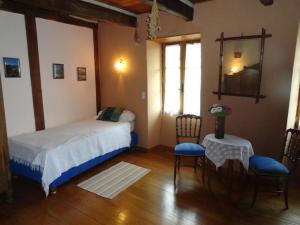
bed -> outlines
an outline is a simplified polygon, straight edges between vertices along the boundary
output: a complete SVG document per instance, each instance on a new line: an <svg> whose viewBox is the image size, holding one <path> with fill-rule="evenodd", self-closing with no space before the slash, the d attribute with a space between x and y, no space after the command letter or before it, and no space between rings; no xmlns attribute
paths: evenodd
<svg viewBox="0 0 300 225"><path fill-rule="evenodd" d="M137 134L131 130L132 125L128 122L115 122L96 120L94 118L58 127L32 133L9 137L10 161L11 170L14 175L27 177L41 184L47 197L50 190L55 189L60 185L71 179L73 177L114 156L137 144Z"/></svg>

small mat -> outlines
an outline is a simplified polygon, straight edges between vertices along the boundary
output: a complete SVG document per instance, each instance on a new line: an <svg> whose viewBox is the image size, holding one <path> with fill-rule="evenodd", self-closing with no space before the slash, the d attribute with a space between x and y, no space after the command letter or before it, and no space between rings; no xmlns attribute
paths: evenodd
<svg viewBox="0 0 300 225"><path fill-rule="evenodd" d="M144 176L150 172L150 170L145 168L141 167L125 162L121 162L117 164L84 181L78 185L79 187L96 194L106 198L112 199Z"/></svg>

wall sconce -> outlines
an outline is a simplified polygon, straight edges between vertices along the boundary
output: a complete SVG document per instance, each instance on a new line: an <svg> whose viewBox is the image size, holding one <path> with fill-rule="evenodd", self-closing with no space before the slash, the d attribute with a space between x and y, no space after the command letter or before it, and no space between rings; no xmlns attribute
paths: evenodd
<svg viewBox="0 0 300 225"><path fill-rule="evenodd" d="M116 62L114 66L115 66L116 70L119 72L121 72L125 70L125 63L123 59L122 58L120 59Z"/></svg>
<svg viewBox="0 0 300 225"><path fill-rule="evenodd" d="M238 68L234 66L231 68L231 71L232 75L233 75L238 72Z"/></svg>

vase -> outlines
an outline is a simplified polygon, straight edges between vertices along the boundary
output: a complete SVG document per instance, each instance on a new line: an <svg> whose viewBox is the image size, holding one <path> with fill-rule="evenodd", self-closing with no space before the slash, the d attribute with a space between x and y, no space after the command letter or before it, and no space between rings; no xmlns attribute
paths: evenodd
<svg viewBox="0 0 300 225"><path fill-rule="evenodd" d="M225 128L225 118L224 116L220 117L221 116L215 118L215 138L219 139L223 139L224 138Z"/></svg>

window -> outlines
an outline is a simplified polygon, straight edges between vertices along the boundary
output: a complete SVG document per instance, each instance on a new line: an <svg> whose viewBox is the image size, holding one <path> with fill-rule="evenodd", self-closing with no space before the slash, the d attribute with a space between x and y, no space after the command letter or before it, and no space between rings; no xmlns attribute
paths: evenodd
<svg viewBox="0 0 300 225"><path fill-rule="evenodd" d="M200 108L201 78L201 46L200 42L182 42L178 44L167 44L163 46L164 58L163 56L164 74L164 112L171 115L175 115L179 113L200 115Z"/></svg>

